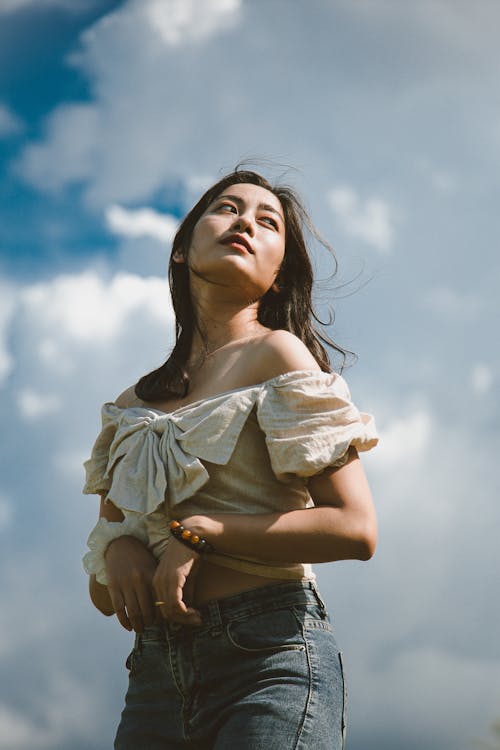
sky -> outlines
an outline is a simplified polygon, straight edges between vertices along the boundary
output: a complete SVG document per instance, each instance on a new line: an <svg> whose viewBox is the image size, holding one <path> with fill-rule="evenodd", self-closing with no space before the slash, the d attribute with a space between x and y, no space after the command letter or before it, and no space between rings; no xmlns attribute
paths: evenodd
<svg viewBox="0 0 500 750"><path fill-rule="evenodd" d="M98 498L81 496L84 462L99 428L99 407L164 359L172 343L173 322L165 276L171 238L179 220L209 184L247 157L270 179L290 183L302 194L318 229L334 247L339 268L333 280L330 255L314 246L318 310L335 309L330 335L358 356L344 372L357 406L376 415L381 445L363 460L373 491L380 524L379 547L371 562L341 562L316 567L344 656L349 690L348 750L472 750L488 739L500 713L499 596L499 429L500 356L498 351L500 100L498 83L500 7L494 0L419 0L113 0L0 0L0 413L3 424L0 463L0 750L104 750L110 748L126 685L125 661L132 640L114 618L105 618L91 606L81 562L87 535L97 516Z"/></svg>

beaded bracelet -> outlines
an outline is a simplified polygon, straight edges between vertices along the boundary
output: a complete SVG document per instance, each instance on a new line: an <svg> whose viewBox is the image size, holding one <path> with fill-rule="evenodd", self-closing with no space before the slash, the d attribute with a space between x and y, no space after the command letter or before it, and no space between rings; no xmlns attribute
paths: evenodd
<svg viewBox="0 0 500 750"><path fill-rule="evenodd" d="M215 551L213 546L205 539L187 529L177 520L170 521L170 532L179 542L201 554L211 553Z"/></svg>

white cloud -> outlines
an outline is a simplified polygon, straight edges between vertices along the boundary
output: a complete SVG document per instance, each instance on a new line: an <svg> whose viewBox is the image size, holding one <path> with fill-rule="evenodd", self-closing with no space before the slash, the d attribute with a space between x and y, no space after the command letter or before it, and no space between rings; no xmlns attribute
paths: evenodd
<svg viewBox="0 0 500 750"><path fill-rule="evenodd" d="M48 368L52 370L56 370L62 374L66 375L74 370L74 364L65 354L64 348L61 341L56 338L58 332L54 331L51 335L47 335L39 340L37 347L38 354L41 362Z"/></svg>
<svg viewBox="0 0 500 750"><path fill-rule="evenodd" d="M342 4L348 7L350 12L368 16L372 20L385 24L390 23L392 28L396 28L400 25L410 30L415 39L423 38L427 49L432 49L435 45L446 51L447 58L454 59L451 55L456 52L468 68L482 62L491 63L489 52L497 46L496 30L500 21L500 12L498 4L495 0L485 0L482 6L483 14L477 14L472 11L469 4L463 0L424 0L418 3L406 4L395 3L391 0L372 0L368 2L353 3L349 0L336 0L337 5Z"/></svg>
<svg viewBox="0 0 500 750"><path fill-rule="evenodd" d="M106 222L109 229L116 234L127 237L150 237L158 240L163 243L171 244L178 226L177 220L172 216L159 213L149 207L133 210L124 208L118 205L111 205L106 212Z"/></svg>
<svg viewBox="0 0 500 750"><path fill-rule="evenodd" d="M468 292L460 292L446 285L440 285L435 287L425 294L422 302L424 307L439 315L452 320L471 320L475 318L480 310L480 301L476 295Z"/></svg>
<svg viewBox="0 0 500 750"><path fill-rule="evenodd" d="M73 105L63 105L53 112L46 123L46 136L44 141L27 145L15 167L17 172L32 184L43 190L57 190L66 185L90 178L95 173L98 148L99 128L99 111L93 104L75 104Z"/></svg>
<svg viewBox="0 0 500 750"><path fill-rule="evenodd" d="M384 428L379 427L380 443L372 458L372 463L380 470L386 471L405 466L411 463L419 462L429 446L432 428L432 417L428 411L422 408L416 410L403 418L391 419Z"/></svg>
<svg viewBox="0 0 500 750"><path fill-rule="evenodd" d="M23 130L23 124L19 117L14 113L4 104L0 103L0 138L18 134Z"/></svg>
<svg viewBox="0 0 500 750"><path fill-rule="evenodd" d="M342 229L348 234L361 240L382 252L387 252L392 248L394 233L394 222L393 211L387 202L380 198L372 197L363 202L354 190L346 186L339 186L329 192L328 197L329 202Z"/></svg>
<svg viewBox="0 0 500 750"><path fill-rule="evenodd" d="M29 750L46 747L46 743L43 736L40 732L39 728L34 725L28 716L18 713L16 710L0 704L0 750Z"/></svg>
<svg viewBox="0 0 500 750"><path fill-rule="evenodd" d="M0 534L10 526L13 516L13 505L11 500L1 493L0 494Z"/></svg>
<svg viewBox="0 0 500 750"><path fill-rule="evenodd" d="M242 4L241 0L149 0L145 4L142 0L148 20L164 42L168 45L177 46L188 41L198 41L235 26L239 21Z"/></svg>
<svg viewBox="0 0 500 750"><path fill-rule="evenodd" d="M474 367L471 374L471 382L473 390L479 395L482 395L488 392L493 384L494 380L494 373L490 367L483 363L477 363Z"/></svg>
<svg viewBox="0 0 500 750"><path fill-rule="evenodd" d="M192 175L188 177L187 184L188 189L193 195L196 199L208 190L210 186L216 182L216 178L212 175Z"/></svg>
<svg viewBox="0 0 500 750"><path fill-rule="evenodd" d="M13 287L0 279L0 386L2 386L12 369L14 362L9 350L9 345L8 341L9 335L9 327L14 313L16 296Z"/></svg>
<svg viewBox="0 0 500 750"><path fill-rule="evenodd" d="M4 351L3 361L9 365L9 379L4 378L4 408L14 407L13 417L18 428L21 421L34 424L51 422L55 430L73 410L78 397L74 386L84 378L89 379L89 391L97 401L113 399L122 390L164 360L173 341L174 321L167 279L154 276L147 277L123 272L113 275L94 269L79 273L58 275L46 281L14 286L0 280L4 294L0 298L0 311L5 300L12 300L12 311L3 328Z"/></svg>
<svg viewBox="0 0 500 750"><path fill-rule="evenodd" d="M80 274L58 276L49 281L31 285L22 291L22 301L27 314L46 335L53 338L56 331L59 339L68 338L73 341L92 342L104 342L113 339L120 330L124 330L127 318L135 312L144 311L158 320L166 323L171 320L170 296L166 280L155 277L146 278L123 272L117 273L108 283L95 271L87 271ZM44 355L46 361L50 360L52 352L57 351L57 343L45 344Z"/></svg>
<svg viewBox="0 0 500 750"><path fill-rule="evenodd" d="M415 160L415 166L418 172L428 180L436 192L445 195L451 195L457 191L459 184L458 178L448 170L437 166L430 160L426 158L420 157Z"/></svg>
<svg viewBox="0 0 500 750"><path fill-rule="evenodd" d="M27 388L20 391L17 398L18 403L18 407L22 416L28 420L35 420L49 415L59 411L62 405L59 397L54 394L41 394L32 389Z"/></svg>
<svg viewBox="0 0 500 750"><path fill-rule="evenodd" d="M431 174L431 181L436 191L443 194L450 194L456 191L458 185L457 180L453 175L443 171L433 171Z"/></svg>
<svg viewBox="0 0 500 750"><path fill-rule="evenodd" d="M94 735L93 724L97 709L92 692L61 671L51 670L51 674L47 677L44 690L39 693L37 711L42 714L41 721L35 723L31 717L4 704L0 704L0 750L52 750L55 746L59 747L69 735L75 743L78 738L89 741L93 744Z"/></svg>
<svg viewBox="0 0 500 750"><path fill-rule="evenodd" d="M67 481L73 479L81 473L82 467L84 462L88 457L87 452L83 453L72 450L63 450L52 457L52 464L57 472Z"/></svg>

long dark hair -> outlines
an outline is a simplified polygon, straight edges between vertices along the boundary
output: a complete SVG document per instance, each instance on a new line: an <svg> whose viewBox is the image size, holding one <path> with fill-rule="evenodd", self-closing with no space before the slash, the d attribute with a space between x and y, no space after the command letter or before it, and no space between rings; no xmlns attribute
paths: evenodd
<svg viewBox="0 0 500 750"><path fill-rule="evenodd" d="M190 380L186 368L191 351L194 330L198 326L190 290L188 264L175 262L172 258L176 252L183 255L187 253L195 226L210 204L230 185L247 183L259 186L273 193L279 200L283 208L285 221L285 251L284 258L274 284L259 300L257 320L263 325L271 329L285 329L296 335L308 348L324 372L332 372L323 342L331 346L345 359L346 352L314 327L313 321L320 322L312 309L312 294L313 272L304 236L304 228L322 244L331 250L328 244L319 236L299 198L293 190L286 186L272 186L264 177L253 171L236 169L222 178L204 194L183 220L174 238L169 266L169 281L176 322L176 337L175 344L167 360L162 366L140 378L135 387L135 393L142 401L156 401L187 396Z"/></svg>

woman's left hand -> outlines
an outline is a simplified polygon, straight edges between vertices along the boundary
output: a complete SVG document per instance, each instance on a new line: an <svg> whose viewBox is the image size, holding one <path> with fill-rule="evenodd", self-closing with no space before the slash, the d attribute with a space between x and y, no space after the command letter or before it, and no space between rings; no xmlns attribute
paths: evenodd
<svg viewBox="0 0 500 750"><path fill-rule="evenodd" d="M162 616L167 620L193 626L201 624L200 612L190 605L194 592L194 586L200 559L200 554L171 537L158 564L152 583L156 596L157 602L164 602L158 608Z"/></svg>

